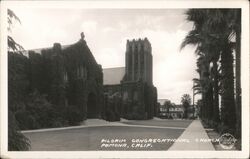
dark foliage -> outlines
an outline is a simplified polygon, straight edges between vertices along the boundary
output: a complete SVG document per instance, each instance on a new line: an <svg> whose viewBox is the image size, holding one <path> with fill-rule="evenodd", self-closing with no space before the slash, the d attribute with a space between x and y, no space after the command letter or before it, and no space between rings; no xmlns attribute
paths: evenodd
<svg viewBox="0 0 250 159"><path fill-rule="evenodd" d="M183 117L186 118L188 118L188 110L191 105L191 98L189 94L184 94L181 99L181 103L182 103L184 109L184 113Z"/></svg>
<svg viewBox="0 0 250 159"><path fill-rule="evenodd" d="M24 108L24 98L27 91L27 85L29 84L26 76L27 58L22 55L21 52L24 48L19 44L10 36L8 36L7 39L9 52L8 53L8 108L8 150L11 151L16 151L29 150L30 146L30 141L23 135L19 132L19 128L16 122L15 115L14 116L15 111L19 110ZM20 20L15 14L12 10L8 9L7 12L7 18L9 26L8 25L8 30L11 31L11 27L13 22L13 19L19 21L20 23Z"/></svg>
<svg viewBox="0 0 250 159"><path fill-rule="evenodd" d="M194 88L196 92L202 94L202 100L199 104L200 113L199 114L203 121L220 132L230 132L240 138L241 126L241 98L240 69L240 58L241 52L240 48L241 44L241 9L191 9L186 12L188 22L192 21L194 25L193 30L188 33L181 46L182 48L189 44L197 46L196 49L196 54L199 56L197 60L197 71L200 75L200 79L196 80L196 84ZM219 110L219 94L221 97L221 110ZM235 74L234 71L234 56L235 58ZM236 41L232 40L234 37ZM235 55L233 55L235 51Z"/></svg>
<svg viewBox="0 0 250 159"><path fill-rule="evenodd" d="M11 151L24 151L29 150L30 146L30 142L28 138L27 138L20 132L15 120L15 117L11 111L9 111L8 116L8 150Z"/></svg>
<svg viewBox="0 0 250 159"><path fill-rule="evenodd" d="M83 120L83 116L82 115L79 111L79 109L75 106L69 105L71 106L67 106L64 113L64 116L67 121L69 125L79 125L79 123Z"/></svg>

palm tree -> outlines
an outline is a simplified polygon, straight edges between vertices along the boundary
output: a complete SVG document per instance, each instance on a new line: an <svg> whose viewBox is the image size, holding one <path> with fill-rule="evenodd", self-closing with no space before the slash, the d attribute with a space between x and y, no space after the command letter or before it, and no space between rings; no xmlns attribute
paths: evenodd
<svg viewBox="0 0 250 159"><path fill-rule="evenodd" d="M187 13L187 20L192 21L194 24L193 30L188 33L181 46L181 48L188 44L198 45L196 51L203 55L208 62L203 63L203 68L201 67L204 73L199 75L202 81L209 79L213 81L212 85L213 89L208 89L208 94L205 93L202 95L204 104L208 104L210 100L213 100L213 120L218 122L218 93L219 89L218 84L219 77L218 70L218 60L220 57L221 73L221 106L221 118L224 125L230 129L234 130L236 117L235 111L234 96L234 85L233 62L233 58L232 54L233 46L232 40L233 34L233 30L237 30L239 36L239 30L233 28L237 28L238 24L237 20L232 19L232 17L240 17L239 12L235 13L235 10L229 9L190 9ZM208 109L208 114L212 115L211 114L210 109ZM212 92L213 94L213 98L209 97ZM208 65L209 72L205 70ZM210 68L210 62L212 62L212 68ZM240 89L237 90L238 94L240 94ZM238 87L240 87L240 83L238 82ZM208 88L212 88L208 84ZM239 82L239 77L236 78ZM236 43L239 45L240 42ZM240 95L237 97L240 98ZM240 37L238 36L236 39Z"/></svg>
<svg viewBox="0 0 250 159"><path fill-rule="evenodd" d="M236 83L235 81L236 87L236 95L235 100L237 117L236 130L236 136L240 138L241 136L241 10L239 9L235 9L231 14L232 18L231 19L232 28L233 32L235 35L236 39L235 50L235 63L236 67L235 72L235 77Z"/></svg>
<svg viewBox="0 0 250 159"><path fill-rule="evenodd" d="M204 97L203 93L203 89L202 84L203 86L203 81L201 79L195 78L193 79L194 85L193 84L194 95L201 94L203 95L201 97L203 98ZM200 100L199 109L200 113L199 111L200 114L199 115L201 119L204 119L205 115L205 111L206 113L205 108L206 108L204 103L201 103L205 100L203 99L204 100ZM198 72L199 72L198 68L197 71Z"/></svg>
<svg viewBox="0 0 250 159"><path fill-rule="evenodd" d="M217 124L218 124L220 119L219 112L219 74L218 65L217 63L218 59L213 59L213 65L212 69L213 87L214 90L213 95L213 121Z"/></svg>
<svg viewBox="0 0 250 159"><path fill-rule="evenodd" d="M215 51L210 48L215 48L210 46L214 45L214 39L207 33L203 26L206 21L205 19L207 15L207 11L205 10L190 10L187 12L188 18L186 19L194 21L194 25L193 30L190 31L184 40L181 46L181 49L187 45L189 45L187 44L197 45L196 52L195 50L197 56L199 56L198 60L198 64L200 79L202 82L201 87L203 90L201 91L203 102L203 107L202 111L203 117L207 119L208 120L212 120L215 108L214 110L213 95L213 88L210 70L210 63L213 59L217 60L219 59L212 56L216 56L218 57L218 55L210 53ZM216 70L217 72L217 69L213 69ZM215 64L214 67L216 66Z"/></svg>
<svg viewBox="0 0 250 159"><path fill-rule="evenodd" d="M226 126L227 128L233 132L234 132L235 128L236 120L235 106L234 93L234 82L233 61L233 52L232 31L231 20L232 14L235 10L225 9L217 9L210 11L211 18L210 18L206 26L209 26L210 30L211 33L216 36L216 38L220 40L219 47L220 45L221 55L221 78L222 76L221 83L221 116L222 124Z"/></svg>
<svg viewBox="0 0 250 159"><path fill-rule="evenodd" d="M202 86L203 90L202 95L203 104L205 108L205 115L204 117L207 122L211 122L213 117L213 93L212 80L210 74L210 63L207 56L203 56L201 59L200 64L203 71L202 70L201 77Z"/></svg>

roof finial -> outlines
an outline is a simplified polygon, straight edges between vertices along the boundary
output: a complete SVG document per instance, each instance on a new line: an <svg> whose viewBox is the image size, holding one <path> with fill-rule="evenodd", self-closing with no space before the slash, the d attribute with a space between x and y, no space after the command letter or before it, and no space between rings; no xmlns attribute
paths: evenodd
<svg viewBox="0 0 250 159"><path fill-rule="evenodd" d="M81 40L84 40L85 36L83 32L81 32Z"/></svg>

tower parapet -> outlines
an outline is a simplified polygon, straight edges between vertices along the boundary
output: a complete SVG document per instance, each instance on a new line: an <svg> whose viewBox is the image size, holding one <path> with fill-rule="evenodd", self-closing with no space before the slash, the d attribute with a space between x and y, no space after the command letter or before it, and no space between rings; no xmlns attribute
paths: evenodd
<svg viewBox="0 0 250 159"><path fill-rule="evenodd" d="M151 45L147 38L142 39L141 38L137 39L127 40L126 51L126 52L130 51L128 52L134 52L139 51L139 52L143 50L144 51L151 54L152 50Z"/></svg>

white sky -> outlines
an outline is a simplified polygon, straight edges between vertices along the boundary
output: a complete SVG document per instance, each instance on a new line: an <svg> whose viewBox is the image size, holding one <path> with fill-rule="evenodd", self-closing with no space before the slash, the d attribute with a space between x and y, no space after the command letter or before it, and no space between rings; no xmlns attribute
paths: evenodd
<svg viewBox="0 0 250 159"><path fill-rule="evenodd" d="M75 43L80 39L80 33L85 32L85 39L89 47L97 61L104 68L125 66L125 55L126 39L141 38L147 37L151 43L152 47L153 61L153 76L154 84L158 90L158 99L169 99L174 103L179 104L183 94L187 93L192 96L192 78L197 77L196 68L196 58L194 54L194 47L188 46L180 52L179 48L181 43L188 31L192 29L192 24L187 22L184 14L185 10L181 9L97 9L49 9L27 8L11 8L21 20L22 24L20 25L16 23L13 28L11 34L15 40L19 43L26 49L33 49L53 46L53 43L58 42L64 45Z"/></svg>

